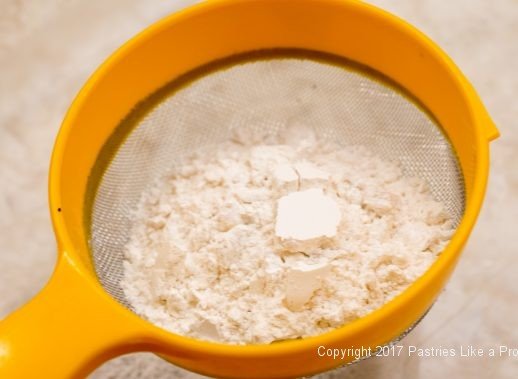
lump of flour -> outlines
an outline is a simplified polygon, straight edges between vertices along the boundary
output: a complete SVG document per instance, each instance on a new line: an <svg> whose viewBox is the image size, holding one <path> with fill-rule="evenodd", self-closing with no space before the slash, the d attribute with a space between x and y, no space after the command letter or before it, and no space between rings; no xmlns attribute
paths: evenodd
<svg viewBox="0 0 518 379"><path fill-rule="evenodd" d="M232 139L217 147L201 149L187 156L144 193L134 215L134 224L130 239L125 248L124 275L121 285L127 298L138 314L161 327L176 333L201 339L237 344L258 343L316 335L331 330L373 311L401 292L427 269L454 233L450 217L442 205L433 199L426 184L421 180L404 176L398 164L382 159L361 146L345 147L318 138L309 130L297 133L289 129L277 137L253 138L243 128L235 132Z"/></svg>

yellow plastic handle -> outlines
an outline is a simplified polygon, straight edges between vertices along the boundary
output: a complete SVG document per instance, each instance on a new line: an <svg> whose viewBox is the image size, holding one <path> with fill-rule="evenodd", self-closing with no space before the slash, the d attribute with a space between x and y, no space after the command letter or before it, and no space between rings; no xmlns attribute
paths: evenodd
<svg viewBox="0 0 518 379"><path fill-rule="evenodd" d="M141 339L131 323L127 319L132 317L131 313L119 306L89 278L84 277L82 272L65 253L61 255L53 276L45 288L27 304L0 322L0 378L12 379L39 378L47 378L58 379L83 377L104 361L118 355L133 351L139 350Z"/></svg>

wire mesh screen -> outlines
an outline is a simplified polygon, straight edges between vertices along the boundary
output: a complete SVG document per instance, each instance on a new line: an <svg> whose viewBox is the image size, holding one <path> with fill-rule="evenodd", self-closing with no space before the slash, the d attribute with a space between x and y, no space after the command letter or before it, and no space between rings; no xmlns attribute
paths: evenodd
<svg viewBox="0 0 518 379"><path fill-rule="evenodd" d="M423 178L427 181L435 198L445 204L457 224L461 219L464 208L464 188L462 175L452 146L432 117L393 84L356 65L330 59L284 54L273 56L244 56L191 75L189 80L180 80L170 83L135 108L121 125L126 132L109 142L98 159L102 174L95 178L97 189L91 211L91 232L90 245L96 272L104 288L121 303L131 309L119 284L123 274L124 247L130 235L132 224L132 214L144 190L160 175L171 170L180 163L182 155L201 147L212 145L216 148L219 143L228 139L235 128L248 128L251 132L260 131L260 135L274 135L296 122L313 128L319 136L331 139L345 145L362 145L384 158L400 162L406 174Z"/></svg>

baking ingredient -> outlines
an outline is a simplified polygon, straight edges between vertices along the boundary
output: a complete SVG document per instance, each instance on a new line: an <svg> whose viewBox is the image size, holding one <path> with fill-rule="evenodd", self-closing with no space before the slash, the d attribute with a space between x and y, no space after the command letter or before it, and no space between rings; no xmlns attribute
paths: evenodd
<svg viewBox="0 0 518 379"><path fill-rule="evenodd" d="M144 193L134 214L134 224L130 239L125 248L124 277L121 284L127 299L137 313L152 322L175 333L202 339L236 344L261 343L320 334L354 320L378 308L401 292L429 267L451 237L453 227L448 213L440 203L434 200L425 182L417 178L405 177L399 164L380 158L362 146L343 146L316 136L309 127L288 128L277 136L267 135L257 139L258 131L236 130L232 139L214 147L201 148L176 162L169 173L161 177Z"/></svg>
<svg viewBox="0 0 518 379"><path fill-rule="evenodd" d="M325 195L320 187L306 190L293 192L281 197L278 201L275 231L275 236L285 239L293 239L296 241L305 241L321 237L334 237L341 217L339 208L336 202L330 197Z"/></svg>

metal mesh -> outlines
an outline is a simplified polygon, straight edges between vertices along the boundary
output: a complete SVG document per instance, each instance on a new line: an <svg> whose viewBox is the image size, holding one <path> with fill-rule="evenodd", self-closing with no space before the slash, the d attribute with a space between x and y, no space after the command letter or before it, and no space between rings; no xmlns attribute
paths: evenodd
<svg viewBox="0 0 518 379"><path fill-rule="evenodd" d="M292 123L300 123L312 126L319 135L347 145L363 145L384 158L400 161L406 174L423 178L429 183L434 197L444 203L456 222L460 221L464 208L464 187L461 173L453 148L432 117L393 85L354 65L339 64L301 57L278 57L265 59L244 60L222 68L210 70L192 81L169 85L137 107L123 123L130 132L118 143L109 143L99 160L103 173L100 177L91 213L91 250L97 274L104 288L121 303L131 309L119 284L123 274L123 248L129 237L132 224L132 212L145 188L165 171L170 171L184 153L203 146L214 145L229 138L231 130L235 128L249 128L273 135Z"/></svg>

